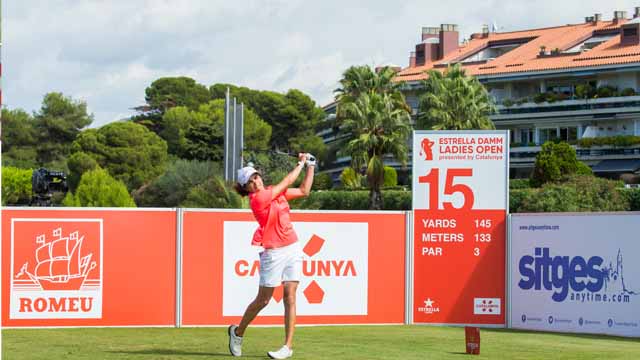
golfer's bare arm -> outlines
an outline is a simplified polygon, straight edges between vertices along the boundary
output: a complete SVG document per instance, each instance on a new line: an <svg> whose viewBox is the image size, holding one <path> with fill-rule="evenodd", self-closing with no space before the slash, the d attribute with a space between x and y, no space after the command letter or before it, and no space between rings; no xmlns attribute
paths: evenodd
<svg viewBox="0 0 640 360"><path fill-rule="evenodd" d="M313 181L314 173L314 166L308 166L306 171L305 176L301 184L298 188L290 188L286 190L285 196L287 200L290 200L302 197L305 197L309 195Z"/></svg>
<svg viewBox="0 0 640 360"><path fill-rule="evenodd" d="M283 192L287 190L295 181L299 175L304 165L304 160L301 160L291 172L282 180L276 185L272 187L272 201Z"/></svg>

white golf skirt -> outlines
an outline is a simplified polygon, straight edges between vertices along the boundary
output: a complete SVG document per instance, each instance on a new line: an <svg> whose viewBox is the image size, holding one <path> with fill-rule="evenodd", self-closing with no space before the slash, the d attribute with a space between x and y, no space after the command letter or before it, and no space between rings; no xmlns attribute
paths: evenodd
<svg viewBox="0 0 640 360"><path fill-rule="evenodd" d="M282 282L289 281L300 281L302 274L302 267L303 253L299 242L294 243L283 247L271 249L266 249L260 253L260 286L267 287L278 287Z"/></svg>

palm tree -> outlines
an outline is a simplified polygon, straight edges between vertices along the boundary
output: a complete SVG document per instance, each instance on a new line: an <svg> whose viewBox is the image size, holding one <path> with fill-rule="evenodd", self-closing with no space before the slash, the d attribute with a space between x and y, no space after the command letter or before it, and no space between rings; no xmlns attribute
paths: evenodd
<svg viewBox="0 0 640 360"><path fill-rule="evenodd" d="M370 189L369 204L369 210L382 210L382 198L380 189L384 181L384 173L383 158L384 154L390 154L405 166L407 158L407 140L411 131L410 120L410 114L407 108L397 106L393 94L372 92L361 92L354 100L343 103L343 113L342 132L351 134L351 139L346 145L344 152L350 155L352 160L352 167L359 169L365 164L368 184Z"/></svg>
<svg viewBox="0 0 640 360"><path fill-rule="evenodd" d="M487 129L496 129L493 123L488 116L495 112L495 105L484 87L475 77L467 76L458 63L443 72L435 70L429 70L427 79L423 81L425 92L420 98L420 110L416 128L421 129L444 130Z"/></svg>
<svg viewBox="0 0 640 360"><path fill-rule="evenodd" d="M379 69L377 72L373 70L368 66L365 65L361 66L351 66L343 73L343 77L340 81L341 87L335 90L337 103L337 118L343 117L343 109L346 104L354 102L362 93L367 93L390 94L393 101L399 107L404 107L408 110L410 110L400 89L403 83L394 81L396 73L392 68L386 66Z"/></svg>

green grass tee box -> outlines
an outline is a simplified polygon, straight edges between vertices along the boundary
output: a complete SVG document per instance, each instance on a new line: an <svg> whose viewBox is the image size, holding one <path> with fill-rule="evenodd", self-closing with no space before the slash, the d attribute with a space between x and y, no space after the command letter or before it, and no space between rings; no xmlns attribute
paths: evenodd
<svg viewBox="0 0 640 360"><path fill-rule="evenodd" d="M299 327L295 330L293 359L524 359L640 359L640 339L589 335L541 333L499 329L481 329L481 352L479 356L465 354L464 328L460 327L400 326L331 326ZM6 329L2 331L2 359L84 359L90 360L115 359L150 359L185 360L229 358L227 329L219 327L206 328L86 328L54 329ZM242 358L255 359L265 359L267 351L278 349L283 344L284 332L283 327L250 327L245 335Z"/></svg>

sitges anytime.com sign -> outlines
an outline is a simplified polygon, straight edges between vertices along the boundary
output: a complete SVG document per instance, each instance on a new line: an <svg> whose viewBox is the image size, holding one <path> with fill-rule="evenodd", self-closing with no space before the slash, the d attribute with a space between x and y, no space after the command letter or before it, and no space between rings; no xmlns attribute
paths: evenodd
<svg viewBox="0 0 640 360"><path fill-rule="evenodd" d="M514 214L511 219L510 278L511 308L511 326L515 328L550 331L596 333L626 336L640 336L640 266L635 258L640 251L640 244L637 240L637 226L640 216L632 213L584 214Z"/></svg>
<svg viewBox="0 0 640 360"><path fill-rule="evenodd" d="M94 319L102 317L102 265L103 223L102 219L38 219L14 218L11 223L11 274L10 319Z"/></svg>
<svg viewBox="0 0 640 360"><path fill-rule="evenodd" d="M368 295L368 223L357 223L293 222L303 252L303 276L298 287L297 302L297 315L367 315ZM259 252L262 248L251 246L251 237L257 226L256 222L234 221L225 221L224 225L223 286L223 316L241 316L250 302L256 297L259 281ZM276 291L274 297L260 315L283 315L282 294Z"/></svg>

